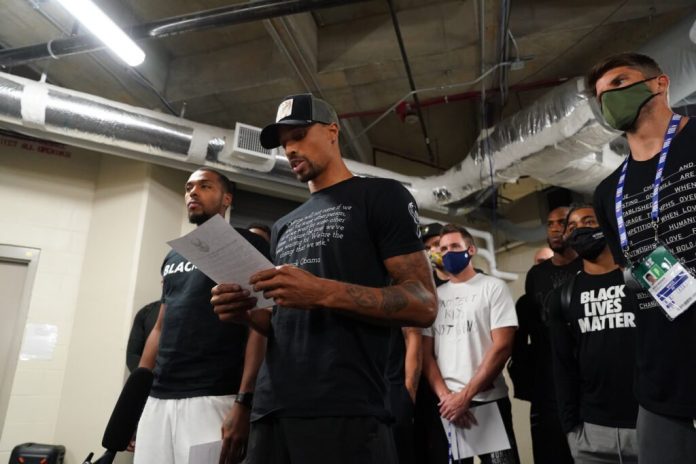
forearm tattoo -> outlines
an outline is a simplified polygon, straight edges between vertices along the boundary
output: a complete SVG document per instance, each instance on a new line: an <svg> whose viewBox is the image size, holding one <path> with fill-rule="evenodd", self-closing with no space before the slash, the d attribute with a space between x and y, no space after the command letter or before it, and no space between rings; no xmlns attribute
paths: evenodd
<svg viewBox="0 0 696 464"><path fill-rule="evenodd" d="M382 301L381 308L385 313L390 314L398 312L408 306L408 297L404 294L404 290L398 286L394 287L388 287L381 289L382 297Z"/></svg>
<svg viewBox="0 0 696 464"><path fill-rule="evenodd" d="M406 291L420 302L426 304L431 303L433 295L429 292L427 290L421 282L415 281L407 281L400 286L406 290Z"/></svg>
<svg viewBox="0 0 696 464"><path fill-rule="evenodd" d="M373 289L364 288L359 286L353 285L349 285L347 288L347 293L358 306L364 308L374 308L378 306L376 297L373 292Z"/></svg>
<svg viewBox="0 0 696 464"><path fill-rule="evenodd" d="M348 285L347 290L348 295L358 308L373 309L379 308L385 313L389 315L396 313L403 310L408 307L411 301L415 301L419 304L424 304L429 305L433 303L433 295L426 287L423 283L418 280L412 280L414 276L410 275L408 280L396 285L379 289L381 296L381 302L375 291L378 289L362 287L355 285ZM407 271L408 266L406 261L402 262L391 262L390 269L392 277L405 276L409 274ZM426 278L431 279L430 275L427 273ZM411 274L413 274L413 267L411 267ZM396 282L400 279L395 278Z"/></svg>

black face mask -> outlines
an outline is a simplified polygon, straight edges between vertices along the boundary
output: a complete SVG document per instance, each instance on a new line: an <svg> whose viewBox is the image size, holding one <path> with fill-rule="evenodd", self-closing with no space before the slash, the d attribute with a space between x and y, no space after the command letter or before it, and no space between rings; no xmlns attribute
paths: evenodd
<svg viewBox="0 0 696 464"><path fill-rule="evenodd" d="M596 259L606 246L607 242L603 232L600 227L582 227L580 228L576 228L567 239L567 243L582 259L592 260Z"/></svg>

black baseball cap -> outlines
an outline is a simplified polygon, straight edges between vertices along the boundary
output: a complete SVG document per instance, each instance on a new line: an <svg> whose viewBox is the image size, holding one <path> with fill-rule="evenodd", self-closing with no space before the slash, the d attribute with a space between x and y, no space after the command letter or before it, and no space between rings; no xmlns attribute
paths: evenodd
<svg viewBox="0 0 696 464"><path fill-rule="evenodd" d="M430 224L426 224L421 227L421 238L423 242L434 236L440 236L443 226L439 223L432 223Z"/></svg>
<svg viewBox="0 0 696 464"><path fill-rule="evenodd" d="M300 126L306 126L316 123L330 124L339 122L335 110L325 101L315 97L311 94L300 94L286 97L279 105L276 117L276 122L265 127L260 134L260 141L262 146L267 149L272 149L280 146L279 135L279 128L281 125Z"/></svg>

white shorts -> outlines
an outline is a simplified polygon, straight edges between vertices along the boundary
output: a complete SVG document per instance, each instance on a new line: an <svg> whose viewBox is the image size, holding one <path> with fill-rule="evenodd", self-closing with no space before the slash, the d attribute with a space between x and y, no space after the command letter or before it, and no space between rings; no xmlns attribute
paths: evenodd
<svg viewBox="0 0 696 464"><path fill-rule="evenodd" d="M179 399L159 399L149 396L139 422L135 447L134 464L188 464L190 446L222 439L221 428L224 419L234 404L235 394L225 396L209 396Z"/></svg>

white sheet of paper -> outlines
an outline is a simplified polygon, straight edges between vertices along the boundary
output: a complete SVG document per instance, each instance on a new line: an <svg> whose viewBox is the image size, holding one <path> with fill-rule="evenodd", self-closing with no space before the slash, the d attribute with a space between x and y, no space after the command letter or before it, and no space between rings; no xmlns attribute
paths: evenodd
<svg viewBox="0 0 696 464"><path fill-rule="evenodd" d="M262 292L254 292L248 283L250 276L259 271L274 267L271 262L219 215L216 215L189 233L177 239L167 242L173 249L187 259L216 283L236 283L247 289L258 298L257 308L273 306L273 301L263 297Z"/></svg>
<svg viewBox="0 0 696 464"><path fill-rule="evenodd" d="M189 464L211 464L216 463L219 461L222 445L222 440L212 442L194 445L190 447L189 456Z"/></svg>
<svg viewBox="0 0 696 464"><path fill-rule="evenodd" d="M445 432L451 442L451 448L453 459L458 460L511 448L497 404L494 402L474 407L470 409L479 424L466 429L458 427L441 417Z"/></svg>

